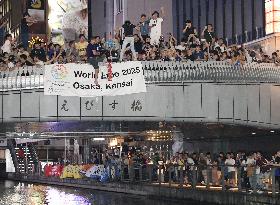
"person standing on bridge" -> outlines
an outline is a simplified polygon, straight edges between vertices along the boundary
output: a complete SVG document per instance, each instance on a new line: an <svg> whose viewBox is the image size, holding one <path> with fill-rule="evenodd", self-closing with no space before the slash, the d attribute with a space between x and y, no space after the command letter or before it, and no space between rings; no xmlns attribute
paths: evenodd
<svg viewBox="0 0 280 205"><path fill-rule="evenodd" d="M123 59L124 54L126 49L129 43L131 51L133 55L134 60L138 59L137 58L137 56L134 45L134 39L133 30L137 27L133 24L128 20L127 20L122 27L124 31L124 35L125 37L123 41L122 48L120 54L120 61L124 60Z"/></svg>
<svg viewBox="0 0 280 205"><path fill-rule="evenodd" d="M280 151L278 151L275 155L275 156L274 160L270 163L268 164L273 166L277 167L276 168L274 175L275 173L275 180L278 185L278 189L280 192Z"/></svg>
<svg viewBox="0 0 280 205"><path fill-rule="evenodd" d="M150 35L151 39L151 45L159 45L161 36L162 34L162 22L164 21L162 17L161 19L159 12L158 11L154 11L152 14L152 19L150 21L149 25L151 29ZM163 18L164 14L165 16L164 7L161 7L161 15Z"/></svg>
<svg viewBox="0 0 280 205"><path fill-rule="evenodd" d="M98 81L99 67L99 62L101 62L103 61L102 56L102 51L103 49L100 43L100 37L98 36L94 36L96 37L92 37L90 42L87 47L87 53L88 63L94 67L95 71L95 84L98 85Z"/></svg>
<svg viewBox="0 0 280 205"><path fill-rule="evenodd" d="M225 161L225 165L227 166L228 176L228 185L232 187L234 186L235 182L235 160L232 158L231 153L227 153L227 159Z"/></svg>

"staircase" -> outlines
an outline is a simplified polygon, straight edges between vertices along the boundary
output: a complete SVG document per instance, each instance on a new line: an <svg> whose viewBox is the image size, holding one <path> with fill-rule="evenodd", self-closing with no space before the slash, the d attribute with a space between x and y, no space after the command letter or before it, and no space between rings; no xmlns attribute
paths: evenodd
<svg viewBox="0 0 280 205"><path fill-rule="evenodd" d="M10 147L11 153L13 156L14 163L16 168L16 172L21 173L32 173L34 170L34 164L38 164L38 158L36 150L33 144L28 142L26 147L26 143L22 143L24 144L19 144L15 147L11 148Z"/></svg>
<svg viewBox="0 0 280 205"><path fill-rule="evenodd" d="M8 150L9 148L12 159L15 169L15 172L18 173L19 171L18 161L17 160L15 147L16 145L16 141L13 139L8 139L7 142Z"/></svg>
<svg viewBox="0 0 280 205"><path fill-rule="evenodd" d="M32 158L34 166L34 171L39 171L37 170L36 169L37 166L38 168L39 160L37 153L36 146L35 148L34 143L28 143L28 149L29 147L30 154Z"/></svg>

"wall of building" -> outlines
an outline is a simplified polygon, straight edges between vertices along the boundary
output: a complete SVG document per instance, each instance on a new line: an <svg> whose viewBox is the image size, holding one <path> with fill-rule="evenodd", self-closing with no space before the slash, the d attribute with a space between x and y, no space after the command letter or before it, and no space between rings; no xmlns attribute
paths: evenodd
<svg viewBox="0 0 280 205"><path fill-rule="evenodd" d="M227 39L228 44L248 42L260 37L264 37L265 31L264 32L265 25L264 0L152 0L154 1L146 0L94 0L92 9L93 33L98 35L108 33L112 31L116 28L121 27L125 20L129 19L133 23L137 24L142 13L149 15L155 10L159 11L161 7L164 7L166 15L163 25L163 34L165 35L170 32L175 34L174 35L181 40L183 28L187 19L191 19L200 33L206 24L210 23L214 25L217 36ZM104 11L106 11L106 15L104 15Z"/></svg>
<svg viewBox="0 0 280 205"><path fill-rule="evenodd" d="M21 23L22 15L24 11L26 3L25 1L21 1L20 4L18 0L10 0L11 2L12 11L11 9L12 15L11 13L12 21L12 27L14 27L20 24Z"/></svg>
<svg viewBox="0 0 280 205"><path fill-rule="evenodd" d="M226 139L202 140L193 141L191 140L187 140L184 144L184 150L185 150L190 153L194 152L198 153L202 152L206 153L207 152L211 152L212 154L216 154L220 152L234 152L243 151L247 153L254 151L261 151L265 156L269 158L279 150L280 143L278 139L279 139L279 135L274 136L250 137L239 139L234 139L234 137L230 138L232 139Z"/></svg>
<svg viewBox="0 0 280 205"><path fill-rule="evenodd" d="M99 35L104 34L104 33L106 30L106 26L104 20L104 0L96 0L92 2L92 29L93 35Z"/></svg>
<svg viewBox="0 0 280 205"><path fill-rule="evenodd" d="M161 7L164 7L165 12L164 21L162 25L162 33L165 37L169 32L173 33L173 19L172 17L173 13L172 8L173 10L173 1L167 0L152 0L154 1L146 0L124 0L123 8L123 12L117 12L116 16L115 17L115 26L117 27L121 27L125 20L130 20L133 24L138 24L140 19L141 14L146 14L147 16L151 16L151 13L156 10L156 11L160 11Z"/></svg>
<svg viewBox="0 0 280 205"><path fill-rule="evenodd" d="M114 24L114 1L110 0L94 0L96 1L92 1L92 11L91 9L92 15L92 35L98 35L102 37L108 37L109 32L113 32Z"/></svg>
<svg viewBox="0 0 280 205"><path fill-rule="evenodd" d="M173 3L175 12L173 12L173 19L176 37L181 39L182 35L182 31L186 20L189 19L193 21L194 25L198 30L198 31L202 31L204 27L208 22L214 25L217 36L220 37L227 38L229 44L235 43L239 43L253 40L264 35L264 23L265 25L264 16L264 0L173 0ZM245 33L247 32L247 38Z"/></svg>
<svg viewBox="0 0 280 205"><path fill-rule="evenodd" d="M138 23L140 18L141 14L145 13L146 15L151 16L152 11L160 11L161 7L163 7L165 12L164 21L162 25L162 34L167 37L168 33L173 33L172 11L172 1L168 0L152 0L154 1L146 0L137 0L137 3L132 3L136 1L134 0L126 0L128 1L127 14L128 19L131 19L132 22L137 23Z"/></svg>
<svg viewBox="0 0 280 205"><path fill-rule="evenodd" d="M0 44L2 45L4 41L4 38L6 33L10 33L14 36L18 36L19 34L19 27L21 20L23 8L23 4L25 3L25 0L24 1L12 0L2 0L0 3L0 12L2 13L0 18L2 19L0 20L1 24L6 21L8 22L0 29Z"/></svg>
<svg viewBox="0 0 280 205"><path fill-rule="evenodd" d="M276 34L272 34L260 39L244 44L247 48L255 50L258 50L260 47L267 55L272 56L272 53L278 50L280 50L280 34L278 33L274 33Z"/></svg>
<svg viewBox="0 0 280 205"><path fill-rule="evenodd" d="M173 1L167 0L155 0L151 1L147 0L122 0L122 4L120 9L120 0L95 0L92 4L92 19L93 35L99 35L108 37L108 35L111 31L113 33L115 28L120 28L123 24L125 20L129 19L132 23L136 24L139 22L141 14L145 13L149 16L154 10L160 11L160 7L164 7L165 11L165 16L163 25L162 30L163 28L162 34L166 35L169 32L173 33L173 17L172 19L173 11Z"/></svg>

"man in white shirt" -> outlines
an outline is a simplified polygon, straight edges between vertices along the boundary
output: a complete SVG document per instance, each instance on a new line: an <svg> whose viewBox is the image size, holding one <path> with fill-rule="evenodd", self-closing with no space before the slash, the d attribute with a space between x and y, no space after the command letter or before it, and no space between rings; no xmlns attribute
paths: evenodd
<svg viewBox="0 0 280 205"><path fill-rule="evenodd" d="M12 56L9 56L8 60L7 58L8 64L8 68L11 69L15 67L14 60L15 62L15 57L11 55Z"/></svg>
<svg viewBox="0 0 280 205"><path fill-rule="evenodd" d="M154 11L152 15L152 19L150 21L149 25L151 29L150 35L151 41L151 45L159 45L160 41L160 38L162 34L162 26L163 18L160 18L159 16L159 12L155 11ZM162 16L164 15L164 10L165 9L161 8Z"/></svg>
<svg viewBox="0 0 280 205"><path fill-rule="evenodd" d="M11 50L12 44L12 35L10 34L6 34L5 38L5 42L1 48L1 49L3 53L7 53L10 54L12 49Z"/></svg>
<svg viewBox="0 0 280 205"><path fill-rule="evenodd" d="M227 154L227 159L225 161L225 165L228 165L227 170L228 168L228 175L229 185L233 186L234 185L235 177L235 169L234 164L235 166L235 160L232 158L230 153Z"/></svg>

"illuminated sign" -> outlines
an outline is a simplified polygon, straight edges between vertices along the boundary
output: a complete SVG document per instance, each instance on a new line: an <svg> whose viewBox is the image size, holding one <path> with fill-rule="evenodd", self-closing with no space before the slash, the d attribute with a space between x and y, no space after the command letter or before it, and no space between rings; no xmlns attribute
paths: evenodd
<svg viewBox="0 0 280 205"><path fill-rule="evenodd" d="M265 6L266 24L266 34L277 33L275 32L280 32L280 0L266 0L265 2Z"/></svg>

